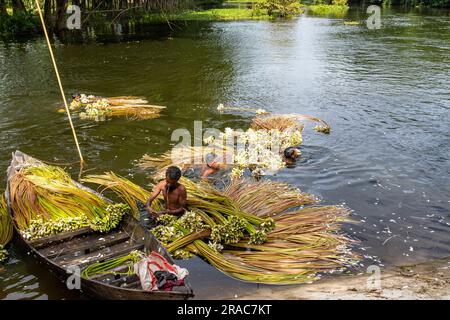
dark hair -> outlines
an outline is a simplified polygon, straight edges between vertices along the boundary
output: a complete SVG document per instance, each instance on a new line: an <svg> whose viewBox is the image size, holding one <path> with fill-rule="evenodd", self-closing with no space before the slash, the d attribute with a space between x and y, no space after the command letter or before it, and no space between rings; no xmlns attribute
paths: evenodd
<svg viewBox="0 0 450 320"><path fill-rule="evenodd" d="M72 95L72 99L75 99L76 97L80 97L82 96L78 93L73 93Z"/></svg>
<svg viewBox="0 0 450 320"><path fill-rule="evenodd" d="M297 148L293 147L289 147L284 150L284 156L287 158L293 158L295 150L297 150Z"/></svg>
<svg viewBox="0 0 450 320"><path fill-rule="evenodd" d="M170 179L177 180L179 180L181 176L181 171L178 167L174 166L171 166L167 168L166 173L166 177Z"/></svg>

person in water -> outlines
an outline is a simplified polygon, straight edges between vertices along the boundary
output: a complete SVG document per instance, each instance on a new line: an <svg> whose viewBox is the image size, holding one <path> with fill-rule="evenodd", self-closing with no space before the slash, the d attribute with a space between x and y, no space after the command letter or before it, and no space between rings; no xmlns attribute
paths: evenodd
<svg viewBox="0 0 450 320"><path fill-rule="evenodd" d="M187 199L187 194L186 189L183 185L178 182L181 176L181 171L178 167L174 166L170 166L166 171L166 178L162 181L157 184L154 189L150 197L146 202L145 207L148 213L155 218L162 214L181 215L185 212L186 205ZM152 202L156 199L161 192L163 194L165 202L165 209L161 210L160 212L156 212L151 206Z"/></svg>
<svg viewBox="0 0 450 320"><path fill-rule="evenodd" d="M209 175L217 173L221 168L222 166L217 160L217 155L212 153L208 153L205 158L205 160L206 164L202 167L201 178L202 179L206 179Z"/></svg>
<svg viewBox="0 0 450 320"><path fill-rule="evenodd" d="M289 147L285 149L283 153L283 158L284 162L288 165L293 165L295 164L297 159L301 154L301 152L299 148L295 147Z"/></svg>

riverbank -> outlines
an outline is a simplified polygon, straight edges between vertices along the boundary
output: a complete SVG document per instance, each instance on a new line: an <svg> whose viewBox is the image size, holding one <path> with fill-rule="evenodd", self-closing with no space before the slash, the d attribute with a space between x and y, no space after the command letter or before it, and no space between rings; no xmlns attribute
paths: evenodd
<svg viewBox="0 0 450 320"><path fill-rule="evenodd" d="M257 0L255 1L245 2L249 4L249 7L243 8L220 8L197 11L186 11L178 13L170 13L166 14L156 13L152 13L144 14L141 18L137 18L139 23L160 23L176 21L224 21L247 20L266 20L277 19L277 14L269 15L267 10L257 8L254 4L262 1ZM321 16L333 15L338 16L344 15L348 11L349 7L345 5L302 5L303 12L300 15L306 11L314 15Z"/></svg>
<svg viewBox="0 0 450 320"><path fill-rule="evenodd" d="M381 269L381 275L380 286L376 286L374 280L374 274L363 274L355 276L348 276L348 275L327 279L311 284L303 285L296 288L291 287L270 289L270 288L260 289L254 293L237 297L240 299L286 299L291 300L295 299L314 300L360 300L429 299L450 299L450 257L445 258L415 265L394 267L389 269Z"/></svg>
<svg viewBox="0 0 450 320"><path fill-rule="evenodd" d="M218 8L203 10L191 10L169 13L144 13L137 15L131 19L134 23L143 24L160 24L178 21L225 21L248 20L273 20L277 18L276 10L270 15L266 9L260 9L255 5L263 0L254 0L243 2L231 0L227 3L234 6L244 4L243 7L234 7ZM35 13L29 12L27 13L9 14L3 17L0 26L0 34L5 35L15 34L19 35L24 34L31 34L41 32L41 28L39 20ZM307 11L312 14L317 16L342 15L346 13L349 7L345 5L301 5L301 14ZM94 19L94 25L106 19Z"/></svg>

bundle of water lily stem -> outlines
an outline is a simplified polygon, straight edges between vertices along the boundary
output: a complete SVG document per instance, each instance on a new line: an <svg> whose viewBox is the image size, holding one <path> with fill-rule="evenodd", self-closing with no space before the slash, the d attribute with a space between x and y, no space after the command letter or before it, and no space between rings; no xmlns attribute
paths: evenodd
<svg viewBox="0 0 450 320"><path fill-rule="evenodd" d="M232 111L249 112L254 113L258 116L252 121L252 128L257 129L268 129L266 130L274 129L285 130L294 127L298 126L298 121L308 121L318 123L314 128L316 131L328 134L330 133L331 129L330 125L325 121L316 117L300 114L274 114L262 108L249 108L226 106L223 104L218 104L217 110L221 113L228 111Z"/></svg>
<svg viewBox="0 0 450 320"><path fill-rule="evenodd" d="M158 224L152 231L156 236L176 258L185 258L195 255L202 257L222 272L234 278L250 282L283 285L310 282L319 278L320 274L348 268L357 263L358 257L348 247L355 241L339 232L341 223L348 220L349 210L341 206L318 206L316 198L284 183L266 180L256 181L244 178L234 179L223 190L219 190L206 183L195 183L183 177L180 181L188 191L187 212L180 217L164 215L158 217ZM137 202L145 202L151 193L124 178L110 172L102 175L91 175L84 178L83 182L98 184L103 188L101 192L112 190L138 214ZM164 206L161 198L151 204L158 211Z"/></svg>
<svg viewBox="0 0 450 320"><path fill-rule="evenodd" d="M9 215L7 211L7 207L3 193L0 197L0 263L6 260L8 256L8 253L5 247L9 243L12 238L13 234L13 226Z"/></svg>
<svg viewBox="0 0 450 320"><path fill-rule="evenodd" d="M14 220L25 239L32 240L57 234L64 231L70 231L82 228L89 227L95 231L107 232L116 227L129 209L128 205L122 204L113 204L100 196L82 188L74 182L66 172L60 168L40 163L21 168L8 180L9 192L9 198Z"/></svg>
<svg viewBox="0 0 450 320"><path fill-rule="evenodd" d="M137 119L141 120L159 118L161 110L165 108L164 106L152 105L148 104L148 101L139 97L127 96L104 98L98 97L91 95L82 94L74 97L70 104L69 109L78 113L81 119L89 119L97 121L103 121L110 117L119 116L124 116L131 119ZM60 109L59 112L65 112L65 109Z"/></svg>
<svg viewBox="0 0 450 320"><path fill-rule="evenodd" d="M306 120L319 123L314 130L329 134L331 130L329 124L318 118L306 115L293 114L289 115L268 115L258 116L254 118L249 129L244 131L227 128L216 136L209 136L204 139L204 146L190 146L180 145L160 156L144 155L137 164L142 170L155 170L154 176L158 179L163 178L167 167L174 165L178 166L184 170L196 164L204 163L207 154L216 154L218 163L220 163L225 167L231 167L230 174L232 178L239 178L243 176L246 170L250 171L252 176L259 177L269 174L275 174L286 166L283 156L283 150L288 147L297 147L302 144L304 125L298 121Z"/></svg>

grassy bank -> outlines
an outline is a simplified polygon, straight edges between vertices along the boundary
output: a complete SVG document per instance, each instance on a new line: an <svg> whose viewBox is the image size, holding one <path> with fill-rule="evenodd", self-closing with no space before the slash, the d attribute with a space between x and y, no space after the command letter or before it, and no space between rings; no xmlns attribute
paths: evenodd
<svg viewBox="0 0 450 320"><path fill-rule="evenodd" d="M138 21L142 23L161 23L169 21L222 21L245 20L267 20L272 18L267 14L267 10L252 9L246 8L222 8L218 9L212 9L200 11L186 11L178 13L170 13L166 14L156 13L149 13L142 16Z"/></svg>

